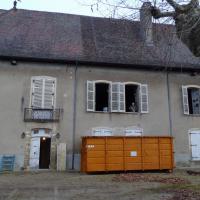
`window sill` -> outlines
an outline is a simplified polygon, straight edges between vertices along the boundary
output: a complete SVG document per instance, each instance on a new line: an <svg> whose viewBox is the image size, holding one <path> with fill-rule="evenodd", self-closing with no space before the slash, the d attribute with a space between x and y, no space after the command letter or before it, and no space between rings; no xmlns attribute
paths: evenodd
<svg viewBox="0 0 200 200"><path fill-rule="evenodd" d="M195 160L191 159L190 162L200 162L200 158L199 160Z"/></svg>
<svg viewBox="0 0 200 200"><path fill-rule="evenodd" d="M184 114L185 116L196 117L200 117L200 114Z"/></svg>
<svg viewBox="0 0 200 200"><path fill-rule="evenodd" d="M133 115L146 114L146 113L132 112L111 112L97 111L87 111L85 112L92 113L97 113L110 114L130 114L128 115L132 114Z"/></svg>

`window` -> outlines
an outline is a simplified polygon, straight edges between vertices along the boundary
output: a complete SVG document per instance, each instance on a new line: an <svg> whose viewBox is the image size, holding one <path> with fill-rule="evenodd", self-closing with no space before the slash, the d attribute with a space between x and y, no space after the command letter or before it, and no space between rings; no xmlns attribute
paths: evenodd
<svg viewBox="0 0 200 200"><path fill-rule="evenodd" d="M125 136L142 136L143 132L143 129L139 127L129 127L124 130Z"/></svg>
<svg viewBox="0 0 200 200"><path fill-rule="evenodd" d="M36 76L31 78L31 107L36 108L48 109L52 109L55 107L56 91L56 79L52 77L40 76Z"/></svg>
<svg viewBox="0 0 200 200"><path fill-rule="evenodd" d="M130 84L126 84L125 87L125 98L126 112L139 112L139 89L138 85Z"/></svg>
<svg viewBox="0 0 200 200"><path fill-rule="evenodd" d="M183 103L184 114L200 114L200 88L197 86L182 86Z"/></svg>
<svg viewBox="0 0 200 200"><path fill-rule="evenodd" d="M110 82L106 81L87 81L87 111L95 111L108 112L110 108L109 107L109 101L110 95L109 97L110 91Z"/></svg>
<svg viewBox="0 0 200 200"><path fill-rule="evenodd" d="M112 136L113 134L113 132L111 128L101 127L96 127L98 128L93 128L92 131L92 136Z"/></svg>
<svg viewBox="0 0 200 200"><path fill-rule="evenodd" d="M87 81L87 111L98 111L109 112L107 111L114 112L135 112L148 113L148 87L146 84L142 84L129 82L128 83L103 81Z"/></svg>
<svg viewBox="0 0 200 200"><path fill-rule="evenodd" d="M109 84L107 83L96 83L95 86L95 100L96 98L95 109L97 111L101 111L108 112L109 104Z"/></svg>

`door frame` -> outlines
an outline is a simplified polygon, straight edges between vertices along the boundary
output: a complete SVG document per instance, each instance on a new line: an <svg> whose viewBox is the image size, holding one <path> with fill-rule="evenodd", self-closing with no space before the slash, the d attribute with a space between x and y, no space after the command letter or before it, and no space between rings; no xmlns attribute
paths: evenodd
<svg viewBox="0 0 200 200"><path fill-rule="evenodd" d="M42 128L34 128L36 129L32 129L31 132L30 145L30 149L29 154L30 156L31 152L31 142L33 141L31 141L33 138L37 138L39 139L39 143L41 144L41 138L43 137L52 139L52 129ZM40 144L39 146L39 155L38 168L36 168L36 170L40 170L39 165L40 157ZM51 143L50 145L50 166L51 164ZM29 165L31 169L30 162L31 159L29 155L29 164ZM38 130L38 133L34 133L35 130ZM43 130L43 132L42 133L39 131ZM48 133L46 133L46 130L48 130ZM49 167L47 170L50 169Z"/></svg>

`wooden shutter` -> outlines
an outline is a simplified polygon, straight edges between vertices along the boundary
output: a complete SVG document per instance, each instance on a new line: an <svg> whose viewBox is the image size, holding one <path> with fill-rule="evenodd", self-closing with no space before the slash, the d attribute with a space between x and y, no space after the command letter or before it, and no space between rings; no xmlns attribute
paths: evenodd
<svg viewBox="0 0 200 200"><path fill-rule="evenodd" d="M125 84L123 83L117 82L113 82L111 87L111 112L125 112Z"/></svg>
<svg viewBox="0 0 200 200"><path fill-rule="evenodd" d="M125 84L123 83L119 83L119 112L125 112Z"/></svg>
<svg viewBox="0 0 200 200"><path fill-rule="evenodd" d="M38 77L37 78L35 77L33 78L32 79L32 83L31 88L32 86L31 101L31 106L35 108L42 108L43 100L43 79Z"/></svg>
<svg viewBox="0 0 200 200"><path fill-rule="evenodd" d="M120 83L118 82L112 82L111 91L111 112L119 112L119 91Z"/></svg>
<svg viewBox="0 0 200 200"><path fill-rule="evenodd" d="M182 94L183 104L183 108L184 114L190 115L189 114L189 110L188 95L188 90L187 86L182 86Z"/></svg>
<svg viewBox="0 0 200 200"><path fill-rule="evenodd" d="M148 85L146 84L141 84L140 89L140 99L141 113L147 113L149 112L148 103Z"/></svg>
<svg viewBox="0 0 200 200"><path fill-rule="evenodd" d="M55 102L56 84L56 80L55 78L47 77L43 77L37 76L39 77L33 77L32 79L32 83L31 106L35 108L46 108L50 109L54 108Z"/></svg>
<svg viewBox="0 0 200 200"><path fill-rule="evenodd" d="M52 78L48 78L50 77L46 78L45 77L43 85L44 87L43 92L44 90L43 106L45 108L51 109L54 108L55 104L55 99L56 93L55 95L56 90L55 92L56 86L56 79Z"/></svg>
<svg viewBox="0 0 200 200"><path fill-rule="evenodd" d="M87 81L87 111L95 111L95 82L93 81Z"/></svg>

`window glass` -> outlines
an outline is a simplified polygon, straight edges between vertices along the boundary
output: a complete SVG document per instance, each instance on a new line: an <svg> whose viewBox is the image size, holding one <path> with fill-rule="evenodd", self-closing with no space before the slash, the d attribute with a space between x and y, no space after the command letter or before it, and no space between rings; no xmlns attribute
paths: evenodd
<svg viewBox="0 0 200 200"><path fill-rule="evenodd" d="M194 88L190 87L192 88L188 88L188 98L189 110L189 114L200 114L200 89L198 88Z"/></svg>

